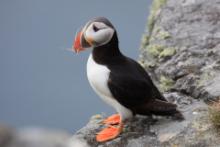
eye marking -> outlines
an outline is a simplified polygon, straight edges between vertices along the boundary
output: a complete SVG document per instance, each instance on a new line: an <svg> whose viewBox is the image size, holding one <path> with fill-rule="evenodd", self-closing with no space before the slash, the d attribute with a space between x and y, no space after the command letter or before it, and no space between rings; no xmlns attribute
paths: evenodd
<svg viewBox="0 0 220 147"><path fill-rule="evenodd" d="M97 26L93 25L93 29L95 32L99 31L99 28Z"/></svg>
<svg viewBox="0 0 220 147"><path fill-rule="evenodd" d="M107 43L111 40L113 35L114 35L114 29L107 25L101 22L92 22L92 23L88 25L89 26L85 28L84 36L87 42L89 42L88 44L92 45L90 46L95 46L95 47L103 45ZM92 41L89 40L91 39Z"/></svg>

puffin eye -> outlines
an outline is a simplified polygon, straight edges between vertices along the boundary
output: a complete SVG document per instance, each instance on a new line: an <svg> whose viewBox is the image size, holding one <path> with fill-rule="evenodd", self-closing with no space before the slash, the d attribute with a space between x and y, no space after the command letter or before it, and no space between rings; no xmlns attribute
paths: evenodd
<svg viewBox="0 0 220 147"><path fill-rule="evenodd" d="M93 25L93 29L95 32L99 31L99 27L98 29L95 25Z"/></svg>

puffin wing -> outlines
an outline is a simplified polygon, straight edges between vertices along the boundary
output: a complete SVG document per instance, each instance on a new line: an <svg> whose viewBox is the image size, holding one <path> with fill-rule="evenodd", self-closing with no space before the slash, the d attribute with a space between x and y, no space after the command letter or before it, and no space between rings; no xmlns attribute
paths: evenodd
<svg viewBox="0 0 220 147"><path fill-rule="evenodd" d="M156 114L157 115L170 115L174 116L178 119L182 119L184 118L180 112L176 109L177 107L176 105L163 100L157 99L155 97L154 93L153 93L151 88L152 85L150 84L146 81L134 78L135 77L119 76L115 75L111 73L108 82L108 86L114 98L120 103L126 107L132 110L136 113L144 115Z"/></svg>
<svg viewBox="0 0 220 147"><path fill-rule="evenodd" d="M159 100L167 102L167 101L164 97L160 92L156 86L155 86L150 77L143 67L135 61L133 59L129 58L126 59L129 60L130 64L134 67L133 68L135 67L138 73L138 75L144 79L151 90L151 93L154 98Z"/></svg>
<svg viewBox="0 0 220 147"><path fill-rule="evenodd" d="M125 106L131 108L133 108L147 102L151 100L157 99L159 100L166 101L166 100L153 83L150 77L144 69L135 61L127 57L125 57L122 62L117 62L121 64L114 64L116 65L110 67L110 73L108 81L108 86L111 92L115 99L116 99Z"/></svg>
<svg viewBox="0 0 220 147"><path fill-rule="evenodd" d="M145 102L149 98L150 100L151 96L150 91L148 91L149 88L146 82L131 77L118 75L112 74L111 73L108 82L108 86L114 98L118 101L123 105L129 108L133 108Z"/></svg>

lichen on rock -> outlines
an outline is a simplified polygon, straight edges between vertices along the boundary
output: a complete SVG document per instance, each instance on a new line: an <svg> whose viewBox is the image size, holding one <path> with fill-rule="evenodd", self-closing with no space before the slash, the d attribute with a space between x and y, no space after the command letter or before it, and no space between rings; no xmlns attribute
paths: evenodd
<svg viewBox="0 0 220 147"><path fill-rule="evenodd" d="M155 0L152 6L152 10L154 10L149 17L150 19L154 18L153 29L151 26L145 36L148 36L148 42L145 46L141 46L141 55L140 60L147 68L149 63L153 63L154 67L150 69L146 68L156 83L160 83L160 75L168 75L175 83L173 89L188 93L193 97L200 98L207 100L217 98L220 94L218 88L219 84L217 84L220 78L216 78L220 73L220 65L219 58L220 60L219 48L220 40L216 37L220 31L219 26L220 21L217 16L220 12L220 8L217 0L210 1L206 0L196 1L183 0L177 1L171 0L163 1L161 5L159 1ZM156 11L158 15L154 15ZM214 84L213 87L209 85ZM183 86L183 82L186 84Z"/></svg>
<svg viewBox="0 0 220 147"><path fill-rule="evenodd" d="M162 58L169 57L175 54L176 53L176 49L172 47L167 47L169 48L164 48L163 51L159 54L159 58Z"/></svg>
<svg viewBox="0 0 220 147"><path fill-rule="evenodd" d="M220 101L216 101L218 102L213 102L209 107L209 113L210 119L214 126L219 130L220 130Z"/></svg>
<svg viewBox="0 0 220 147"><path fill-rule="evenodd" d="M151 55L155 57L158 57L164 49L164 46L156 44L152 44L148 46L148 50Z"/></svg>
<svg viewBox="0 0 220 147"><path fill-rule="evenodd" d="M206 102L213 101L220 98L220 21L220 5L219 0L154 0L152 6L148 22L148 31L143 34L141 48L141 52L139 62L146 69L156 85L164 92L164 96L171 102L177 104L179 109L183 114L186 120L179 122L168 118L152 116L154 118L139 116L136 117L128 123L123 133L115 139L104 143L96 143L94 134L103 127L99 123L103 118L94 118L84 128L76 132L75 136L82 138L92 147L141 147L145 146L154 147L209 147L220 146L220 136L214 124L219 124L219 114L210 109Z"/></svg>
<svg viewBox="0 0 220 147"><path fill-rule="evenodd" d="M174 84L174 81L170 78L167 77L163 75L160 77L160 85L159 86L161 91L165 92L166 91L170 90Z"/></svg>
<svg viewBox="0 0 220 147"><path fill-rule="evenodd" d="M172 47L166 47L162 45L155 44L151 44L147 46L147 51L148 49L149 54L156 58L156 57L158 58L162 58L169 57L175 54L176 53L176 49Z"/></svg>
<svg viewBox="0 0 220 147"><path fill-rule="evenodd" d="M149 17L148 18L148 29L150 33L153 29L155 22L156 19L158 14L160 11L161 7L165 4L167 0L154 0L152 4L152 5Z"/></svg>

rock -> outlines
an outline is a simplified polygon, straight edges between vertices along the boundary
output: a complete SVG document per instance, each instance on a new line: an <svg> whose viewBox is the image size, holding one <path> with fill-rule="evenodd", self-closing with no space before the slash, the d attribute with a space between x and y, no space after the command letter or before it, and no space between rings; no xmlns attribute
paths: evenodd
<svg viewBox="0 0 220 147"><path fill-rule="evenodd" d="M183 112L185 119L184 121L175 121L170 118L158 117L151 118L143 116L137 116L131 121L127 124L122 134L117 138L111 141L103 143L99 143L95 141L95 136L98 131L104 126L99 123L104 119L91 118L90 122L83 128L77 132L76 132L74 136L75 141L80 142L87 145L81 147L143 147L147 146L152 147L166 147L175 146L179 147L192 146L213 146L220 145L220 142L218 134L212 124L208 118L208 107L204 102L200 101L187 97L184 102L181 100L176 99L173 101L182 107L179 109ZM177 93L169 93L164 96L169 96L173 95L179 98L183 98ZM71 147L78 147L78 145L68 146Z"/></svg>
<svg viewBox="0 0 220 147"><path fill-rule="evenodd" d="M220 98L220 19L220 0L154 0L148 22L148 30L143 36L139 63L147 70L155 83L164 94L168 101L176 103L186 119L183 121L178 121L168 118L155 116L151 117L137 116L127 124L122 134L115 139L107 142L101 143L96 142L95 137L96 133L104 127L100 122L103 120L103 117L92 117L89 123L83 128L75 133L73 138L79 142L82 147L86 146L97 147L184 147L216 147L220 146L220 135L215 127L212 123L209 116L209 107L206 102L213 101ZM75 144L69 147L76 147Z"/></svg>
<svg viewBox="0 0 220 147"><path fill-rule="evenodd" d="M67 143L67 147L91 147L87 144L86 140L83 139L79 137L74 136L70 139L69 140Z"/></svg>
<svg viewBox="0 0 220 147"><path fill-rule="evenodd" d="M56 130L52 130L40 128L24 128L16 130L9 127L3 126L5 125L0 125L0 147L67 147L69 139L71 136L71 135L64 131Z"/></svg>
<svg viewBox="0 0 220 147"><path fill-rule="evenodd" d="M13 137L13 130L7 126L2 124L0 124L0 147L6 147L12 139Z"/></svg>
<svg viewBox="0 0 220 147"><path fill-rule="evenodd" d="M10 147L18 147L19 144L20 146L21 147L59 147L65 147L68 140L70 136L71 135L63 131L57 130L53 130L37 128L24 128L26 129L21 129L17 131L16 136Z"/></svg>
<svg viewBox="0 0 220 147"><path fill-rule="evenodd" d="M219 18L220 14L220 5L219 0L211 0L213 1L205 0L169 0L164 4L157 8L157 10L153 10L155 16L153 20L152 20L151 16L149 21L153 21L152 25L149 30L143 37L148 39L143 42L141 49L141 54L140 59L141 63L150 73L155 82L160 86L161 90L166 91L171 90L169 89L175 90L193 97L205 100L214 100L220 96L219 84L220 66L220 22ZM155 0L154 3L164 2L164 0ZM172 85L164 83L169 80L172 81ZM166 76L166 81L159 79L164 79ZM149 66L149 63L155 66Z"/></svg>

